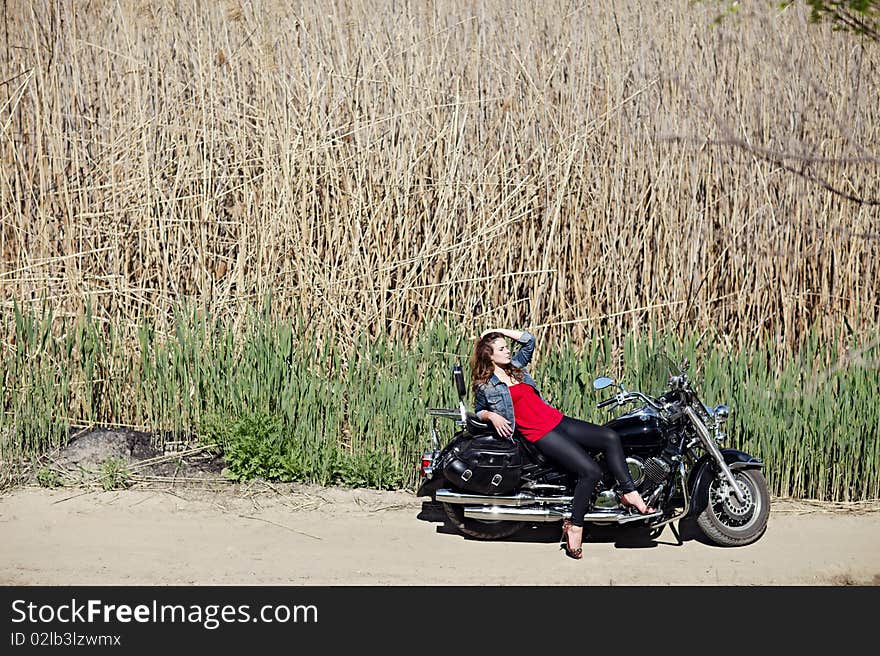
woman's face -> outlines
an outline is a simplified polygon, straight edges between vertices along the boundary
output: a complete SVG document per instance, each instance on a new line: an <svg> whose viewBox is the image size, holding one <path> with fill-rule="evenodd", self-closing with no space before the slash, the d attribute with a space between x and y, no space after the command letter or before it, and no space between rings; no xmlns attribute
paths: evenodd
<svg viewBox="0 0 880 656"><path fill-rule="evenodd" d="M511 357L510 350L505 339L501 338L497 338L491 342L492 350L490 357L491 361L497 366L505 366L511 362Z"/></svg>

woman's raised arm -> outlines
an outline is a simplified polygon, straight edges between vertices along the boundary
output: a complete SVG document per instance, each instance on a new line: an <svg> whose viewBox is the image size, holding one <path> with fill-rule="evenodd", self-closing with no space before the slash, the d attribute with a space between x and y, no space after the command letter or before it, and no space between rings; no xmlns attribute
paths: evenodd
<svg viewBox="0 0 880 656"><path fill-rule="evenodd" d="M495 328L482 331L480 336L481 338L487 334L493 332L497 332L502 334L516 341L520 341L524 333L523 331L514 330L501 328Z"/></svg>

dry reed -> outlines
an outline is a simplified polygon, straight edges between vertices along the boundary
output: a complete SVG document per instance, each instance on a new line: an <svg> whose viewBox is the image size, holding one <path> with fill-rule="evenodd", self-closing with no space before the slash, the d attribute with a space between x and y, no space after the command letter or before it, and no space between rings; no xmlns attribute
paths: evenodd
<svg viewBox="0 0 880 656"><path fill-rule="evenodd" d="M194 300L213 315L237 318L271 289L279 315L296 305L309 320L305 328L344 336L365 330L404 341L437 314L477 332L488 324L527 325L551 345L565 338L577 345L599 328L617 341L652 324L664 329L720 327L730 346L769 338L789 353L816 322L827 336L844 321L858 334L880 317L878 206L851 202L780 167L782 161L866 199L878 197L878 48L864 48L857 37L808 24L803 7L769 8L711 27L712 9L686 2L414 2L389 0L305 2L167 0L73 3L46 0L4 1L0 69L0 308L46 296L62 314L78 316L88 299L96 314L136 345L135 326L148 317L170 327L175 304Z"/></svg>

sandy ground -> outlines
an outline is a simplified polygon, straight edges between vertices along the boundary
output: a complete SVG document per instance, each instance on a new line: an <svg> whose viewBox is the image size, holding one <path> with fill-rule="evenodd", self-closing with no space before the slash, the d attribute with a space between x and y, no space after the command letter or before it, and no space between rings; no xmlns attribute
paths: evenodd
<svg viewBox="0 0 880 656"><path fill-rule="evenodd" d="M297 585L569 585L880 585L880 511L843 512L814 504L775 500L765 536L748 547L722 548L706 544L693 525L681 525L681 546L668 526L654 542L633 528L596 528L585 544L585 558L578 562L565 558L558 547L559 525L536 525L507 540L483 542L465 538L453 531L430 501L409 493L300 486L275 487L262 483L245 486L139 488L117 491L25 487L7 491L0 499L0 585Z"/></svg>

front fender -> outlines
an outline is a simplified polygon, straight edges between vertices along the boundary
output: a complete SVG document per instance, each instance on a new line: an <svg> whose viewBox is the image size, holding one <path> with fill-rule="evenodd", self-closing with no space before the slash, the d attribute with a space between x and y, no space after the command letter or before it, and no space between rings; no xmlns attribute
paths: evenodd
<svg viewBox="0 0 880 656"><path fill-rule="evenodd" d="M690 509L687 516L694 516L703 512L708 504L708 495L709 485L716 474L718 468L712 455L706 454L697 461L692 469L688 482L688 489L690 497ZM761 460L747 453L734 449L721 449L720 451L728 467L733 471L740 469L761 469L765 466Z"/></svg>

